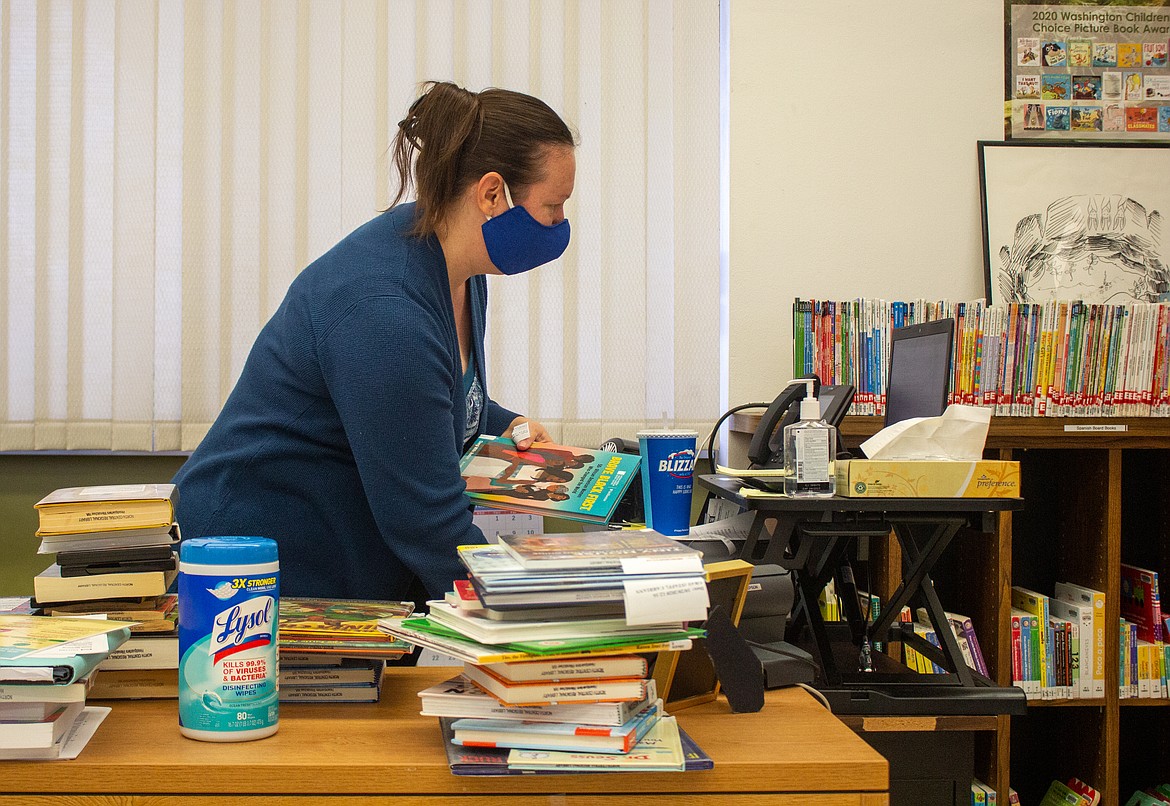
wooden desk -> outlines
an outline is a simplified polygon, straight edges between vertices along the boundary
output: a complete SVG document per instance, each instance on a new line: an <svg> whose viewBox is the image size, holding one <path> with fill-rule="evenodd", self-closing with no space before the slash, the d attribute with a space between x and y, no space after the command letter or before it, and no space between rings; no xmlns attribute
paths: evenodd
<svg viewBox="0 0 1170 806"><path fill-rule="evenodd" d="M448 769L437 719L419 716L417 692L454 674L453 668L398 668L388 670L381 701L378 705L310 704L282 705L279 732L270 738L246 743L203 743L179 736L175 700L97 702L114 708L81 755L74 761L0 763L0 804L56 803L87 804L168 806L182 802L280 804L324 801L332 806L380 803L408 806L449 802L461 794L467 803L515 806L537 803L629 805L631 797L661 796L677 806L696 806L709 803L746 804L888 805L887 761L800 688L768 691L765 709L755 714L732 714L724 698L679 712L679 722L716 763L713 770L698 772L479 777L453 776Z"/></svg>

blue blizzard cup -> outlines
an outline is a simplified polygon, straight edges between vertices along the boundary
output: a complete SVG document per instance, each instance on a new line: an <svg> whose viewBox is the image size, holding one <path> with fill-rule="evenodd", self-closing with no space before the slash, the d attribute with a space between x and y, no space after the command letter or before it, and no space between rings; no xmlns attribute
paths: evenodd
<svg viewBox="0 0 1170 806"><path fill-rule="evenodd" d="M641 461L641 471L647 526L665 536L681 536L689 534L697 431L663 429L638 431Z"/></svg>

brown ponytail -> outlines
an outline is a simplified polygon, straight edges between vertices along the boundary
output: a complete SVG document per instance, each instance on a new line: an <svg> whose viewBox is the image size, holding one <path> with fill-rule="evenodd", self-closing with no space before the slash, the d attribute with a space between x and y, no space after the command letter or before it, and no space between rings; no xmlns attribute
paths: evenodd
<svg viewBox="0 0 1170 806"><path fill-rule="evenodd" d="M435 232L465 188L492 170L501 174L516 196L519 189L541 180L541 159L548 146L576 146L572 132L556 113L541 100L523 93L493 88L474 93L448 82L429 82L401 122L391 150L400 186L390 206L400 203L413 184L417 191L417 217L413 233L424 237Z"/></svg>

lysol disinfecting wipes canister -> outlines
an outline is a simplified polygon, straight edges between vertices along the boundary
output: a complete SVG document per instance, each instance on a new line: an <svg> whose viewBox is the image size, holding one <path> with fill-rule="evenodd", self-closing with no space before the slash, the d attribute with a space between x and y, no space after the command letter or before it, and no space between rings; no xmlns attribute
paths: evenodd
<svg viewBox="0 0 1170 806"><path fill-rule="evenodd" d="M279 597L279 567L276 541L263 537L227 536L187 539L180 546L178 593L179 627L179 723L182 736L207 741L247 741L275 734L278 726L277 635Z"/></svg>

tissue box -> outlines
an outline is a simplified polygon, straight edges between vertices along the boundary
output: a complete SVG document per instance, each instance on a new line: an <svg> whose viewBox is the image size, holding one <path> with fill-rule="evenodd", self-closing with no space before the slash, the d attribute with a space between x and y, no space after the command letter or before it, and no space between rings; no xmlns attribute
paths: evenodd
<svg viewBox="0 0 1170 806"><path fill-rule="evenodd" d="M964 461L942 460L839 460L835 464L836 495L847 497L900 498L1014 498L1020 495L1019 462L994 460Z"/></svg>

